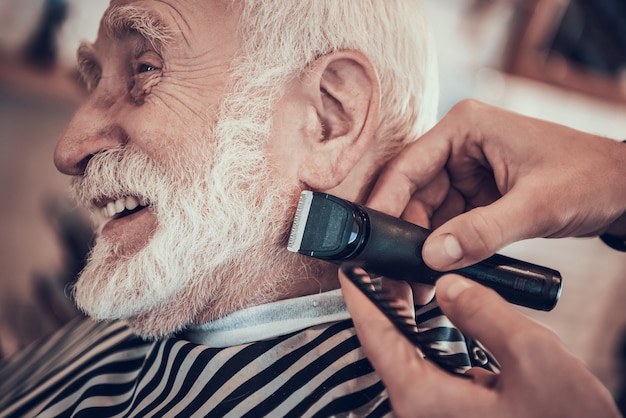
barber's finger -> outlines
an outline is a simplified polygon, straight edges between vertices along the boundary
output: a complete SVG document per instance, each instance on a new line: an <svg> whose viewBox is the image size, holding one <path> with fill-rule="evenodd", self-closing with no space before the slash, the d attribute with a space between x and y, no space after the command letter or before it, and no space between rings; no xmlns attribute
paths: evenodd
<svg viewBox="0 0 626 418"><path fill-rule="evenodd" d="M433 299L435 290L434 286L420 283L411 283L410 286L412 290L413 298L413 302L415 305L422 306L427 304Z"/></svg>
<svg viewBox="0 0 626 418"><path fill-rule="evenodd" d="M480 367L474 367L465 372L465 375L471 376L474 382L485 387L492 388L496 386L499 380L499 375L487 370Z"/></svg>
<svg viewBox="0 0 626 418"><path fill-rule="evenodd" d="M451 188L443 201L440 205L432 214L430 221L430 228L432 231L450 219L466 211L466 203L464 198L455 188Z"/></svg>
<svg viewBox="0 0 626 418"><path fill-rule="evenodd" d="M432 181L423 187L416 190L411 197L402 214L402 218L408 221L426 228L430 228L432 215L445 201L450 191L450 182L446 171L440 171L432 180Z"/></svg>
<svg viewBox="0 0 626 418"><path fill-rule="evenodd" d="M490 205L476 208L453 218L434 230L425 242L422 253L424 260L431 268L441 271L447 271L467 266L478 262L490 256L508 244L524 239L542 236L543 227L547 222L547 217L543 218L533 215L537 213L542 213L541 205L543 204L537 197L535 201L522 191L513 191Z"/></svg>
<svg viewBox="0 0 626 418"><path fill-rule="evenodd" d="M415 142L411 144L387 164L379 176L366 204L368 207L399 217L402 213L416 190L421 188L432 182L444 168L449 154L451 141L442 140L439 126L436 126Z"/></svg>
<svg viewBox="0 0 626 418"><path fill-rule="evenodd" d="M480 341L490 350L505 370L516 362L512 361L519 356L513 351L519 349L517 345L530 331L535 336L539 333L547 339L551 339L550 332L516 310L494 291L461 276L452 274L443 276L436 282L436 295L438 304L446 316L467 336Z"/></svg>

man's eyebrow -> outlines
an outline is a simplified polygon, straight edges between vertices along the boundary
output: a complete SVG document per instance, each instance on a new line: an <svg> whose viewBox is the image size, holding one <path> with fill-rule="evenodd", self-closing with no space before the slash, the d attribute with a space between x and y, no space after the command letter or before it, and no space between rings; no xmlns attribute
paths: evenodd
<svg viewBox="0 0 626 418"><path fill-rule="evenodd" d="M80 82L86 87L88 91L91 91L97 83L99 75L99 71L92 43L82 42L79 47L77 53L77 60Z"/></svg>
<svg viewBox="0 0 626 418"><path fill-rule="evenodd" d="M153 12L133 6L112 6L104 13L101 23L102 28L113 38L120 38L132 32L137 33L155 49L158 51L172 40L172 32L169 26L164 22L160 16Z"/></svg>

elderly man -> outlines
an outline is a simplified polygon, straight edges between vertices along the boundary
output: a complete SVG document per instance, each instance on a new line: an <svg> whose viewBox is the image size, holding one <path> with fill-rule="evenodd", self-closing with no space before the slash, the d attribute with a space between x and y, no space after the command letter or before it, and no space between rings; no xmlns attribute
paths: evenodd
<svg viewBox="0 0 626 418"><path fill-rule="evenodd" d="M0 373L0 402L6 415L48 415L127 416L132 415L275 416L386 415L391 410L384 387L363 354L341 298L335 266L287 252L286 241L301 189L322 191L364 203L382 165L432 124L436 106L436 76L432 48L420 9L412 0L377 0L352 2L331 0L274 1L240 0L113 0L101 22L96 43L79 47L78 61L90 93L60 139L54 157L59 170L74 177L73 188L78 199L99 218L97 242L72 292L79 307L97 321L81 320L7 364ZM457 341L448 358L461 359L450 368L462 370L472 365L465 341L433 307L418 312L422 327L438 329L436 341Z"/></svg>

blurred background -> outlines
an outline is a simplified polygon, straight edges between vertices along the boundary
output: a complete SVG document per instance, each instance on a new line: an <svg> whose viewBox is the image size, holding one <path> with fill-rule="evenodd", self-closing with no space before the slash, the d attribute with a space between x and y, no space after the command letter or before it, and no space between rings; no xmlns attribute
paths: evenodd
<svg viewBox="0 0 626 418"><path fill-rule="evenodd" d="M98 21L109 0L0 0L0 194L0 235L0 359L18 351L22 347L56 329L77 314L67 296L67 285L80 270L92 236L87 218L73 207L67 193L68 178L58 173L51 160L55 144L83 96L75 71L75 50L81 40L94 40ZM460 99L471 97L519 112L618 140L626 139L626 4L621 0L422 0L432 25L439 52L441 92L440 117ZM624 402L626 367L626 309L622 301L626 298L626 255L607 248L597 239L569 239L561 240L530 240L507 247L503 253L560 270L564 278L563 294L557 307L550 313L523 311L555 330L574 353L583 359L620 402Z"/></svg>

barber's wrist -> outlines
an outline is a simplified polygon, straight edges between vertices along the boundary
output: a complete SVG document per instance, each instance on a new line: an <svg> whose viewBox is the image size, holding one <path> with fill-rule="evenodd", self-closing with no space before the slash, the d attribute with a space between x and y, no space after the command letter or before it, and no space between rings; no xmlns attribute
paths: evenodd
<svg viewBox="0 0 626 418"><path fill-rule="evenodd" d="M607 245L612 248L619 251L626 252L626 238L613 235L606 233L601 235L600 234L600 239Z"/></svg>
<svg viewBox="0 0 626 418"><path fill-rule="evenodd" d="M626 252L626 210L622 215L622 216L612 223L602 235L600 235L600 239L606 244L612 248L621 251ZM621 141L626 144L626 140Z"/></svg>
<svg viewBox="0 0 626 418"><path fill-rule="evenodd" d="M600 235L600 239L606 244L612 248L621 251L626 252L626 211L621 217L610 225L606 231L606 232Z"/></svg>

